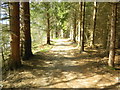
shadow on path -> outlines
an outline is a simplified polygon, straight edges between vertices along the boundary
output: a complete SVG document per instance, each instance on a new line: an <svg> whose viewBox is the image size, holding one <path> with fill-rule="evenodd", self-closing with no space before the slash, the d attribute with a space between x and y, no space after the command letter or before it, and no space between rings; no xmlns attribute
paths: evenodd
<svg viewBox="0 0 120 90"><path fill-rule="evenodd" d="M14 72L10 72L12 73L3 81L4 88L79 88L83 89L85 88L91 90L95 89L96 90L102 88L102 89L109 88L118 88L116 77L118 77L118 72L120 71L111 70L107 68L107 62L108 58L106 57L105 56L104 52L96 51L87 51L81 54L79 54L79 50L78 49L70 40L66 39L63 39L59 40L54 42L56 42L52 49L50 51L46 52L37 52L30 60L24 61L23 62L23 66L18 70Z"/></svg>

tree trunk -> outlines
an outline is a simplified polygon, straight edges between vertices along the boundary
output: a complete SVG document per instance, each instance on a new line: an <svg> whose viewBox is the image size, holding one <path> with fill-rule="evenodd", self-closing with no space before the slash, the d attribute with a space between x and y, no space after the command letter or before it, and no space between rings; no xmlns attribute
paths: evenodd
<svg viewBox="0 0 120 90"><path fill-rule="evenodd" d="M58 32L56 28L55 37L58 38Z"/></svg>
<svg viewBox="0 0 120 90"><path fill-rule="evenodd" d="M58 27L56 22L55 33L55 38L58 38Z"/></svg>
<svg viewBox="0 0 120 90"><path fill-rule="evenodd" d="M82 8L81 6L82 10L82 14L81 21L81 25L80 36L81 34L80 39L80 52L83 52L84 50L84 28L85 16L85 2L81 3L82 4Z"/></svg>
<svg viewBox="0 0 120 90"><path fill-rule="evenodd" d="M11 69L15 69L21 66L20 51L20 27L19 12L19 2L11 2L10 5L10 29L12 33L11 34L11 55L12 61L10 63L10 67Z"/></svg>
<svg viewBox="0 0 120 90"><path fill-rule="evenodd" d="M93 47L94 47L95 41L95 35L96 23L96 18L97 6L97 2L94 2L94 6L93 17L93 29L91 33L91 39L90 46Z"/></svg>
<svg viewBox="0 0 120 90"><path fill-rule="evenodd" d="M24 39L24 51L25 51L24 55L24 59L30 59L28 58L34 54L32 54L32 50L31 47L32 49L31 42L31 38L30 25L30 13L29 6L29 2L22 2L21 5L22 3L23 13L23 25L24 37L25 41Z"/></svg>
<svg viewBox="0 0 120 90"><path fill-rule="evenodd" d="M51 45L50 44L50 16L48 12L47 14L47 44Z"/></svg>
<svg viewBox="0 0 120 90"><path fill-rule="evenodd" d="M120 50L120 37L118 37L117 49L118 47ZM119 35L120 35L120 34L119 33Z"/></svg>
<svg viewBox="0 0 120 90"><path fill-rule="evenodd" d="M118 4L114 3L112 5L112 12L111 25L111 31L110 44L109 56L108 65L112 67L114 67L115 51L115 45L116 31L116 21L117 9L117 5Z"/></svg>

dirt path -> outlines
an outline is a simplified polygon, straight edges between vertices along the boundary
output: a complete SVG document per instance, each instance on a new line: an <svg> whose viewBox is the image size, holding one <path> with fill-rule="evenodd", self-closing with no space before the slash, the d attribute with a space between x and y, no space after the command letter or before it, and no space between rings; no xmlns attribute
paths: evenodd
<svg viewBox="0 0 120 90"><path fill-rule="evenodd" d="M120 87L116 78L119 76L118 73L118 71L108 69L106 63L108 58L104 56L104 53L99 53L96 51L87 51L81 54L79 54L79 52L78 48L67 39L63 39L61 40L53 40L56 42L52 49L48 52L43 52L45 53L39 52L37 52L35 56L28 61L24 61L23 64L23 65L19 70L12 72L11 73L3 82L4 87L7 88L88 88L92 90L94 87L95 89L102 88L113 88L113 90L117 90L118 87Z"/></svg>

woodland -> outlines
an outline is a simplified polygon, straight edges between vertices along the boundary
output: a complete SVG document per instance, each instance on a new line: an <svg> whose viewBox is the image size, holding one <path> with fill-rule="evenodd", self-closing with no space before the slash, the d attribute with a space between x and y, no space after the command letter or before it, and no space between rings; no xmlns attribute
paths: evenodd
<svg viewBox="0 0 120 90"><path fill-rule="evenodd" d="M0 2L0 63L0 88L7 89L7 88L12 89L27 89L31 88L31 90L42 88L44 89L53 88L63 88L68 89L72 88L96 90L102 89L103 90L118 90L120 87L120 26L120 2Z"/></svg>

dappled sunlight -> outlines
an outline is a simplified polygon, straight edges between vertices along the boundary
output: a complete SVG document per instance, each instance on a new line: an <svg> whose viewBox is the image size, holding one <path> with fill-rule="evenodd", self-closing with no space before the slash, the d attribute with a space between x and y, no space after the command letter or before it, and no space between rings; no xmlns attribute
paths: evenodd
<svg viewBox="0 0 120 90"><path fill-rule="evenodd" d="M71 39L69 38L67 39L51 39L51 41L53 41L57 42L56 44L57 44L59 43L58 42L63 43L65 44L66 41L66 45L68 43L72 43L67 41L71 41Z"/></svg>
<svg viewBox="0 0 120 90"><path fill-rule="evenodd" d="M30 90L39 89L54 88L67 88L71 90L73 88L85 90L87 89L94 90L118 90L120 87L120 18L120 3L116 2L112 2L113 0L109 0L110 2L100 3L95 0L93 2L89 2L90 0L56 0L26 0L26 2L22 2L22 0L17 2L12 2L9 0L5 0L0 2L1 11L0 25L1 26L0 33L0 63L1 71L0 89L15 89L17 90L26 89L26 90L30 88ZM113 1L120 1L120 0L115 0Z"/></svg>
<svg viewBox="0 0 120 90"><path fill-rule="evenodd" d="M77 49L77 47L73 47L69 46L73 43L69 41L71 40L69 39L59 39L54 41L57 43L53 44L56 46L50 50L53 51L59 51L59 53L62 51L67 51Z"/></svg>
<svg viewBox="0 0 120 90"><path fill-rule="evenodd" d="M71 47L65 46L67 47L63 46L57 46L57 47L50 50L55 51L68 51L74 49L78 49L75 47Z"/></svg>
<svg viewBox="0 0 120 90"><path fill-rule="evenodd" d="M73 45L69 39L59 39L61 40L56 41L58 40L54 41L59 43L55 44L57 45L53 45L52 49L47 52L37 52L30 60L22 62L23 66L18 70L13 72L14 73L9 74L9 76L4 80L3 84L5 88L15 88L13 87L20 88L102 88L111 87L111 85L113 85L112 87L117 84L116 77L118 77L118 73L117 71L109 70L106 66L107 59L105 56L104 59L101 53L101 56L97 55L97 50L91 51L93 52L87 52L87 51L80 54L78 49L77 49L75 45L73 47ZM63 44L65 45L60 45ZM95 55L97 56L92 56Z"/></svg>

